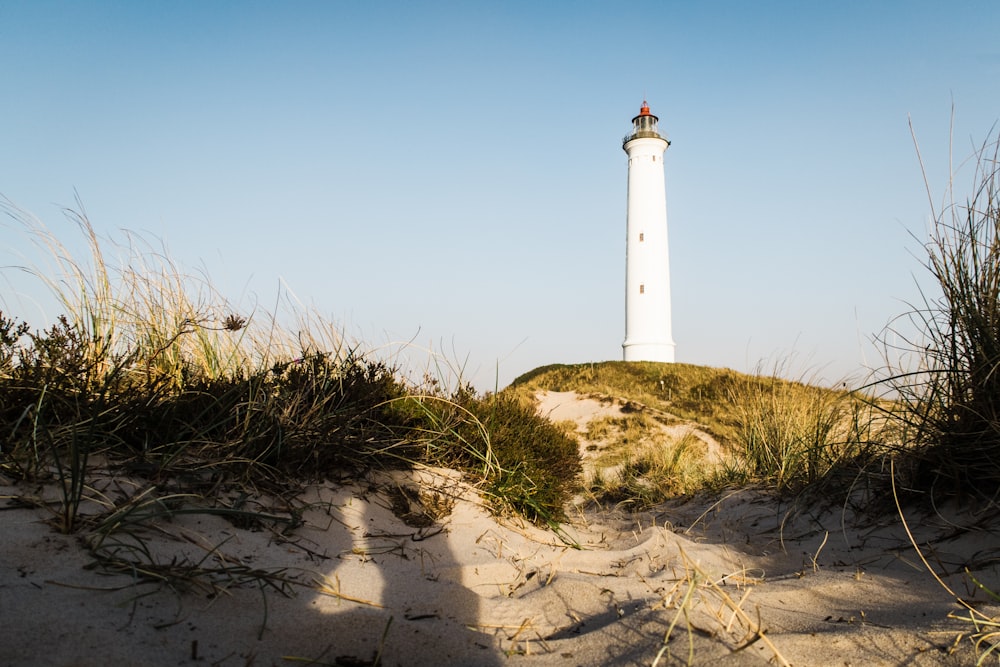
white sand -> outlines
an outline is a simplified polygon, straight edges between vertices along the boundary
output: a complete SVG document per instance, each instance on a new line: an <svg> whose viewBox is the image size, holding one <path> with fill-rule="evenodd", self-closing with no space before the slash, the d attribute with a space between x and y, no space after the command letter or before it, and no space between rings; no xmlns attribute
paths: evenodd
<svg viewBox="0 0 1000 667"><path fill-rule="evenodd" d="M734 665L778 664L809 665L966 665L974 661L969 625L948 616L961 610L923 568L897 517L888 512L881 522L863 521L837 509L792 508L755 491L736 491L718 503L672 504L639 516L587 512L575 517L565 531L581 548L572 548L547 531L512 521L497 521L454 475L440 471L382 476L369 485L340 488L325 484L305 490L304 524L282 536L278 530L239 528L219 517L183 515L161 520L143 537L153 557L163 563L202 560L204 565L278 570L299 582L289 598L253 583L214 593L206 589L175 590L87 567L92 560L77 536L62 536L45 523L52 511L0 500L0 665L223 665L370 664L379 650L382 665L652 665L659 655L663 664ZM961 573L968 563L985 583L1000 584L1000 522L968 515L908 517L926 554L959 594L981 602L986 599ZM415 529L394 516L386 489L396 484L416 488L443 490L438 499L455 505L439 525ZM597 414L606 407L572 399L553 419L582 410ZM0 498L37 496L38 489L0 485ZM129 489L128 480L117 480L106 489ZM982 611L1000 617L1000 607L981 606ZM667 652L663 640L673 625Z"/></svg>

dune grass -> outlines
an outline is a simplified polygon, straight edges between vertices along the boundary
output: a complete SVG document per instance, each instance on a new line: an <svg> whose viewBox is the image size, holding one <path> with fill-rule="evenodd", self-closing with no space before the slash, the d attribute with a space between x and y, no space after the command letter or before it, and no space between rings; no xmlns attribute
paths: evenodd
<svg viewBox="0 0 1000 667"><path fill-rule="evenodd" d="M893 415L906 430L907 438L921 448L913 485L943 495L973 496L994 503L1000 490L1000 160L1000 141L994 137L983 143L972 158L973 173L970 197L964 202L955 201L951 183L948 188L949 200L942 210L936 210L931 197L933 222L927 249L926 272L932 277L934 293L922 293L922 301L902 318L908 329L916 331L915 337L907 339L895 324L882 337L888 357L904 359L909 363L891 363L877 385L896 396L900 407Z"/></svg>
<svg viewBox="0 0 1000 667"><path fill-rule="evenodd" d="M703 445L695 436L688 435L675 442L666 442L655 436L638 441L634 446L620 450L614 465L596 468L585 484L587 495L600 503L639 509L651 507L668 499L695 493L705 488L707 463Z"/></svg>
<svg viewBox="0 0 1000 667"><path fill-rule="evenodd" d="M213 289L207 278L182 273L163 251L129 234L123 244L101 239L82 212L68 213L85 240L89 256L76 259L38 220L8 204L3 210L49 258L52 272L21 266L51 291L65 312L49 328L37 330L7 313L0 313L0 421L7 426L0 439L0 473L12 479L55 483L62 495L53 522L64 533L100 523L100 516L83 516L82 507L94 508L96 495L89 482L94 461L163 488L183 481L181 491L207 502L232 485L293 495L304 481L356 478L371 469L416 466L449 466L465 472L499 511L518 511L534 521L554 525L561 520L569 485L579 467L575 443L515 396L481 395L464 386L428 390L408 383L399 371L341 338L335 327L310 313L296 316L300 329L282 328L275 313L239 313ZM113 506L103 508L104 515L122 509ZM110 265L111 255L122 258L119 265Z"/></svg>
<svg viewBox="0 0 1000 667"><path fill-rule="evenodd" d="M726 468L717 479L730 484L757 483L784 492L797 492L816 485L829 485L835 480L848 485L871 462L887 452L893 430L872 397L843 389L826 389L806 380L792 381L781 378L783 369L779 364L768 374L761 369L730 385L728 398L738 429L736 452L726 461Z"/></svg>
<svg viewBox="0 0 1000 667"><path fill-rule="evenodd" d="M995 511L1000 493L1000 137L992 132L969 158L972 174L969 195L963 202L954 197L954 172L947 186L945 204L938 210L925 172L925 182L933 221L928 241L924 245L927 256L924 267L934 282L918 304L887 328L881 337L887 363L873 385L894 398L887 413L910 446L892 462L892 491L898 514L907 526L900 495L932 505L949 500L974 507L979 512ZM951 616L967 622L979 656L977 666L1000 655L1000 619L972 606L942 580L905 527L922 564L963 611ZM970 586L997 601L996 586L982 581L967 570Z"/></svg>

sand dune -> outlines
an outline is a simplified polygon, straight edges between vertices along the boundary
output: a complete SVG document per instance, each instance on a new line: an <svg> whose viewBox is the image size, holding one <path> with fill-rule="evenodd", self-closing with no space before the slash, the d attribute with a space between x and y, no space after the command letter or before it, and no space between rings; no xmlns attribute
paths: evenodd
<svg viewBox="0 0 1000 667"><path fill-rule="evenodd" d="M578 511L562 537L534 526L493 517L475 492L449 471L427 470L378 475L344 487L328 484L305 487L296 502L297 525L259 523L252 525L200 514L165 515L134 534L116 532L119 556L159 563L161 575L174 563L177 576L154 582L141 570L112 572L95 562L81 535L62 536L47 524L52 510L24 499L46 500L54 490L6 484L0 488L0 523L4 545L0 553L0 664L9 665L454 665L758 665L963 665L975 662L969 624L948 616L961 610L923 567L898 517L889 513L877 520L834 508L794 507L755 490L737 490L720 499L672 503L637 516L610 511ZM967 565L987 582L997 582L1000 553L996 517L936 514L907 517L926 555L956 591L996 617L1000 614L962 573ZM108 497L136 492L138 482L107 473L93 484ZM248 508L288 517L286 504L264 497L242 499ZM608 408L576 397L560 397L583 417ZM185 586L184 563L215 571L215 586L207 586L208 573Z"/></svg>

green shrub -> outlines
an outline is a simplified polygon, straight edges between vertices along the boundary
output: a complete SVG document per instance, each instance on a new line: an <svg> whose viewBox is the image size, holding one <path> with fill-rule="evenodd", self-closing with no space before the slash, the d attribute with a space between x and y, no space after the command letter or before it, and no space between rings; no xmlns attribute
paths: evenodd
<svg viewBox="0 0 1000 667"><path fill-rule="evenodd" d="M514 511L538 523L555 524L564 518L564 507L577 483L580 466L577 442L565 430L538 415L533 404L512 392L503 392L480 395L465 386L447 396L436 394L406 396L395 402L396 423L403 427L399 437L417 441L422 445L423 460L474 473L482 478L484 490L497 505Z"/></svg>

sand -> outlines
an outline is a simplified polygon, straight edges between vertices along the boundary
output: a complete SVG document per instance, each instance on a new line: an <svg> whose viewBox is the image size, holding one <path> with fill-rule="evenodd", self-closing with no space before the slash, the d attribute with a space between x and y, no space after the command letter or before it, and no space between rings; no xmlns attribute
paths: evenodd
<svg viewBox="0 0 1000 667"><path fill-rule="evenodd" d="M970 623L956 618L963 610L926 570L896 514L886 511L877 518L836 507L795 507L758 490L735 490L720 498L674 502L637 515L611 510L577 512L560 535L522 522L494 517L475 491L449 470L415 470L375 476L352 485L320 484L304 487L297 501L299 525L247 523L201 514L162 515L141 530L121 528L108 539L119 540L118 554L175 574L155 583L136 571L109 572L86 547L94 525L67 536L51 527L56 489L18 485L0 475L0 664L5 665L485 665L967 665L976 662ZM968 566L981 582L1000 588L1000 522L995 515L940 511L905 517L926 557L957 593L994 618L1000 612L963 572ZM136 496L144 483L108 473L93 482L106 501ZM542 407L581 412L580 419L615 407L559 394ZM287 516L281 501L264 497L231 499L245 508ZM185 563L229 573L210 586L182 575ZM115 553L107 540L98 554Z"/></svg>

